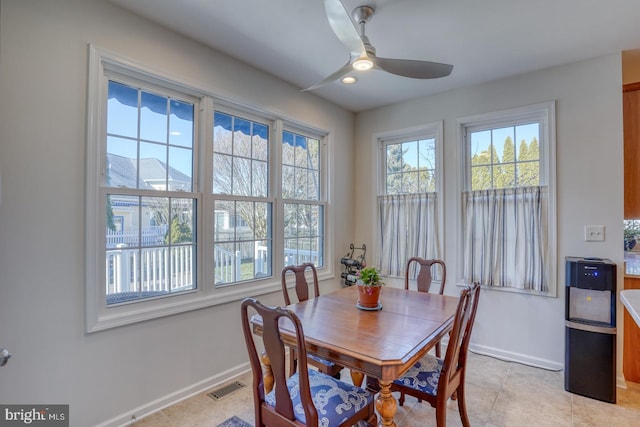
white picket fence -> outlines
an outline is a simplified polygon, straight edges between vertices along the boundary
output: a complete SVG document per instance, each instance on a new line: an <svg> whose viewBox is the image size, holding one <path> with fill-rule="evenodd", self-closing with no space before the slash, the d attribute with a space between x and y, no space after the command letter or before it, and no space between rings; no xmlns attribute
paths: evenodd
<svg viewBox="0 0 640 427"><path fill-rule="evenodd" d="M170 247L154 247L138 249L132 248L126 243L117 243L115 248L107 251L106 285L107 295L131 292L148 292L167 293L193 289L193 267L195 263L193 257L193 246L189 245ZM242 255L240 251L230 252L216 245L214 249L215 284L228 284L242 280L241 272L242 260ZM256 242L255 246L253 263L256 269L252 271L252 277L270 276L270 260L268 247L260 245ZM300 264L306 262L320 264L320 258L318 252L285 248L285 265Z"/></svg>

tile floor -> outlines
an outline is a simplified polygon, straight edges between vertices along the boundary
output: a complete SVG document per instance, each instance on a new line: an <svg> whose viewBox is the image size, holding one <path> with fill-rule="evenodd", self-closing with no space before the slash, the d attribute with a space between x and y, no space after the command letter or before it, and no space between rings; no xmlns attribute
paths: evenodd
<svg viewBox="0 0 640 427"><path fill-rule="evenodd" d="M561 426L566 427L614 427L640 426L640 384L628 383L628 389L617 389L617 404L611 404L565 392L563 371L553 372L470 353L467 377L467 410L472 426L499 427ZM250 423L254 423L250 373L237 379L248 386L215 401L204 392L135 422L133 427L214 427L235 415ZM435 410L426 403L407 397L405 405L397 408L396 421L398 427L424 427L435 426ZM450 401L447 417L447 426L461 426L456 402ZM348 370L343 370L343 380L349 380Z"/></svg>

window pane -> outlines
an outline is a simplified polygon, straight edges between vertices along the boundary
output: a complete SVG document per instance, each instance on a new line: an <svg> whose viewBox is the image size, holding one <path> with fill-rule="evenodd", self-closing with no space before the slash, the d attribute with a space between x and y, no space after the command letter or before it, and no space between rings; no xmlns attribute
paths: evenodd
<svg viewBox="0 0 640 427"><path fill-rule="evenodd" d="M319 200L320 196L320 183L319 166L320 162L319 155L319 140L296 134L289 132L283 132L283 141L282 160L283 164L282 173L282 193L284 198L293 198L301 200Z"/></svg>
<svg viewBox="0 0 640 427"><path fill-rule="evenodd" d="M539 150L538 146L539 136L539 123L532 123L530 124L516 126L516 156L519 161L532 160L539 160Z"/></svg>
<svg viewBox="0 0 640 427"><path fill-rule="evenodd" d="M163 197L141 197L141 218L140 216L141 245L146 246L152 246L166 244L170 243L168 238L170 233L169 226L169 198Z"/></svg>
<svg viewBox="0 0 640 427"><path fill-rule="evenodd" d="M194 214L195 202L191 199L172 198L171 203L171 217L170 230L167 236L165 236L165 242L174 245L188 243L195 243L195 239L194 232L195 228L194 219L195 218Z"/></svg>
<svg viewBox="0 0 640 427"><path fill-rule="evenodd" d="M137 188L137 143L133 140L113 137L109 136L107 139L107 154L106 159L107 163L106 168L107 173L105 186L119 188L117 187Z"/></svg>
<svg viewBox="0 0 640 427"><path fill-rule="evenodd" d="M214 235L214 249L216 276L216 283L229 283L252 279L258 277L263 277L271 273L271 204L248 201L216 201L214 209L215 220Z"/></svg>
<svg viewBox="0 0 640 427"><path fill-rule="evenodd" d="M235 240L235 209L234 202L230 201L214 201L214 241L224 241Z"/></svg>
<svg viewBox="0 0 640 427"><path fill-rule="evenodd" d="M483 190L492 188L492 170L491 166L480 166L476 167L471 167L471 190Z"/></svg>
<svg viewBox="0 0 640 427"><path fill-rule="evenodd" d="M396 194L426 192L431 192L435 191L435 166L436 162L435 143L435 138L429 138L425 139L411 140L402 143L386 144L385 148L386 194Z"/></svg>
<svg viewBox="0 0 640 427"><path fill-rule="evenodd" d="M233 120L232 116L218 112L214 112L214 144L213 142L214 152L232 154L232 126Z"/></svg>
<svg viewBox="0 0 640 427"><path fill-rule="evenodd" d="M496 172L494 180L494 188L510 188L515 186L515 164L511 163L512 164L505 164L499 165L495 168Z"/></svg>
<svg viewBox="0 0 640 427"><path fill-rule="evenodd" d="M268 189L269 167L268 160L269 130L268 126L245 119L216 112L214 116L214 157L213 162L214 174L213 193L218 194L232 194L238 196L268 197ZM233 127L233 134L229 131ZM217 154L224 153L233 155Z"/></svg>
<svg viewBox="0 0 640 427"><path fill-rule="evenodd" d="M299 204L285 204L285 249L284 251L285 265L300 264L306 262L311 262L318 266L322 266L323 259L322 255L323 227L323 207L319 205Z"/></svg>
<svg viewBox="0 0 640 427"><path fill-rule="evenodd" d="M251 186L252 182L251 165L251 160L239 157L233 157L233 175L232 180L233 189L232 193L235 195L247 196L251 196Z"/></svg>
<svg viewBox="0 0 640 427"><path fill-rule="evenodd" d="M170 117L170 124L169 143L173 145L178 145L190 148L193 148L193 127L194 123L193 108L193 104L183 102L174 100L171 100L170 105L171 112Z"/></svg>
<svg viewBox="0 0 640 427"><path fill-rule="evenodd" d="M418 191L418 172L408 172L402 175L402 193L414 193Z"/></svg>
<svg viewBox="0 0 640 427"><path fill-rule="evenodd" d="M402 144L391 144L386 146L386 166L387 174L402 172L403 168L403 158L402 160L403 152L403 148Z"/></svg>
<svg viewBox="0 0 640 427"><path fill-rule="evenodd" d="M193 104L142 91L138 89L110 81L109 86L109 97L107 114L110 128L114 135L107 135L107 176L106 181L108 186L147 189L154 189L160 191L175 190L192 191L193 159ZM167 112L169 103L172 107L170 132ZM176 144L182 147L169 147L168 143L170 139ZM156 142L141 142L138 138L139 133L140 138ZM119 132L129 137L125 138L116 136ZM142 105L138 111L138 98Z"/></svg>
<svg viewBox="0 0 640 427"><path fill-rule="evenodd" d="M112 194L107 196L106 275L106 297L107 305L154 297L195 289L194 274L196 248L193 233L195 203L194 199L173 199L165 197L144 197ZM168 222L173 212L173 220Z"/></svg>
<svg viewBox="0 0 640 427"><path fill-rule="evenodd" d="M271 205L268 203L254 202L254 210L255 208L254 217L254 235L257 240L271 240L271 231L270 233L271 225Z"/></svg>
<svg viewBox="0 0 640 427"><path fill-rule="evenodd" d="M471 162L472 166L471 183L471 189L510 188L520 186L539 185L539 148L538 144L539 128L538 122L514 126L502 127L480 132L471 132ZM474 167L487 164L487 167ZM491 133L491 140L487 133Z"/></svg>
<svg viewBox="0 0 640 427"><path fill-rule="evenodd" d="M174 191L183 191L192 192L192 150L183 148L173 147L169 147L169 190Z"/></svg>
<svg viewBox="0 0 640 427"><path fill-rule="evenodd" d="M396 194L401 193L402 189L402 174L395 173L387 175L386 192L388 194Z"/></svg>
<svg viewBox="0 0 640 427"><path fill-rule="evenodd" d="M490 164L494 162L493 149L491 142L491 131L487 131L475 132L471 133L471 164L474 165Z"/></svg>
<svg viewBox="0 0 640 427"><path fill-rule="evenodd" d="M424 140L419 140L419 158L418 160L420 169L435 169L436 162L435 153L435 138Z"/></svg>
<svg viewBox="0 0 640 427"><path fill-rule="evenodd" d="M285 238L293 237L297 236L297 209L298 205L294 204L284 204L284 234Z"/></svg>
<svg viewBox="0 0 640 427"><path fill-rule="evenodd" d="M214 246L214 282L216 285L230 283L234 282L236 279L236 275L239 269L239 263L235 262L240 260L239 256L240 252L236 253L234 243L216 243Z"/></svg>
<svg viewBox="0 0 640 427"><path fill-rule="evenodd" d="M493 161L496 163L502 162L502 163L515 161L515 153L513 149L514 131L514 127L505 127L492 130L493 142L495 150L495 157Z"/></svg>
<svg viewBox="0 0 640 427"><path fill-rule="evenodd" d="M253 180L252 195L258 197L266 197L268 189L268 166L267 162L259 161L252 161L252 172Z"/></svg>
<svg viewBox="0 0 640 427"><path fill-rule="evenodd" d="M167 185L167 171L165 166L167 163L167 146L163 145L144 142L140 144L140 163L138 188L154 189L164 191L168 190Z"/></svg>
<svg viewBox="0 0 640 427"><path fill-rule="evenodd" d="M269 160L268 159L268 126L256 123L254 123L252 140L253 142L253 158L265 161Z"/></svg>
<svg viewBox="0 0 640 427"><path fill-rule="evenodd" d="M107 195L106 206L107 225L106 236L106 245L107 249L119 247L138 246L139 242L138 228L137 226L139 219L139 205L137 196Z"/></svg>
<svg viewBox="0 0 640 427"><path fill-rule="evenodd" d="M308 166L308 154L307 149L306 138L300 135L295 135L295 156L294 154L295 161L295 166L299 167L304 168Z"/></svg>
<svg viewBox="0 0 640 427"><path fill-rule="evenodd" d="M231 190L232 184L231 180L232 176L232 157L228 155L214 153L213 158L213 192L216 194L231 194Z"/></svg>
<svg viewBox="0 0 640 427"><path fill-rule="evenodd" d="M282 154L282 161L283 165L295 165L294 154L294 135L289 132L283 132L282 139L283 139Z"/></svg>
<svg viewBox="0 0 640 427"><path fill-rule="evenodd" d="M296 187L296 191L295 198L302 200L308 200L307 195L307 176L306 171L300 169L296 169L295 183Z"/></svg>
<svg viewBox="0 0 640 427"><path fill-rule="evenodd" d="M133 138L137 138L138 134L138 90L128 86L111 81L109 81L108 88L109 92L107 108L108 112L107 117L107 133L117 135Z"/></svg>
<svg viewBox="0 0 640 427"><path fill-rule="evenodd" d="M251 122L234 116L233 152L234 156L240 156L250 158L251 156Z"/></svg>
<svg viewBox="0 0 640 427"><path fill-rule="evenodd" d="M241 202L236 202L236 216L235 220L236 228L236 240L254 240L253 230L255 229L254 216L254 202Z"/></svg>
<svg viewBox="0 0 640 427"><path fill-rule="evenodd" d="M318 171L320 167L320 143L318 139L307 138L308 146L308 153L310 161L309 167Z"/></svg>
<svg viewBox="0 0 640 427"><path fill-rule="evenodd" d="M291 166L283 165L282 168L283 173L282 178L282 197L286 199L294 198L295 194L295 169Z"/></svg>
<svg viewBox="0 0 640 427"><path fill-rule="evenodd" d="M421 170L418 174L419 183L419 187L418 192L436 192L435 183L435 170Z"/></svg>
<svg viewBox="0 0 640 427"><path fill-rule="evenodd" d="M140 138L151 141L166 143L168 142L167 133L168 120L167 113L167 98L146 92L141 92L141 98L140 121Z"/></svg>
<svg viewBox="0 0 640 427"><path fill-rule="evenodd" d="M517 186L536 186L540 185L540 176L539 161L533 161L531 162L525 162L517 164Z"/></svg>
<svg viewBox="0 0 640 427"><path fill-rule="evenodd" d="M418 145L417 141L410 141L402 144L403 154L402 158L403 162L403 170L414 170L418 168Z"/></svg>
<svg viewBox="0 0 640 427"><path fill-rule="evenodd" d="M319 200L319 171L307 171L307 200Z"/></svg>

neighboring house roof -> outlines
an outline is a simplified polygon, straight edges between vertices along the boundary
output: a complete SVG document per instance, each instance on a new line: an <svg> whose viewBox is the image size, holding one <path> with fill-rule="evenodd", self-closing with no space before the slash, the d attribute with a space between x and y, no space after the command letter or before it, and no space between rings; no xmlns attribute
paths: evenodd
<svg viewBox="0 0 640 427"><path fill-rule="evenodd" d="M147 158L145 159L140 159L140 174L141 184L143 189L154 189L154 183L158 183L164 186L168 171L168 179L171 184L171 190L189 188L191 183L191 178L185 174L172 167L168 167L165 163L153 158ZM118 187L137 188L136 181L137 177L135 159L128 158L112 154L107 154L108 185L112 187Z"/></svg>

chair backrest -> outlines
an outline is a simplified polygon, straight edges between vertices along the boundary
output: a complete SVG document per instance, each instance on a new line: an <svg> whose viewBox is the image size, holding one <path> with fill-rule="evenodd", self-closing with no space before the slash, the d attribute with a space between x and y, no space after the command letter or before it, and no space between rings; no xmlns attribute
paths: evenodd
<svg viewBox="0 0 640 427"><path fill-rule="evenodd" d="M418 272L417 279L416 277L417 290L423 292L430 292L433 279L432 269L434 265L439 265L441 272L441 282L439 291L434 293L443 294L446 280L446 266L443 260L437 259L425 259L418 257L413 257L408 260L405 272L405 289L409 290L409 275L411 270L412 264L417 264Z"/></svg>
<svg viewBox="0 0 640 427"><path fill-rule="evenodd" d="M297 316L289 310L278 307L269 307L252 298L247 298L241 303L242 326L253 376L253 389L256 425L285 426L299 425L296 420L291 396L286 383L287 375L286 365L285 344L280 333L279 326L282 318L288 319L293 326L297 348L305 348L305 342L301 324ZM262 340L266 354L269 358L274 378L275 408L265 404L264 375L255 343L255 336L252 332L249 308L255 310L256 314L262 317ZM318 423L317 410L313 403L310 388L306 352L299 352L298 356L299 393L305 416L307 426L317 427ZM267 421L262 409L268 406L269 413Z"/></svg>
<svg viewBox="0 0 640 427"><path fill-rule="evenodd" d="M292 303L289 295L287 283L287 276L289 272L293 272L295 280L295 292L299 302L309 300L309 284L306 277L307 270L311 270L315 297L319 297L319 288L317 274L314 264L310 263L306 263L296 266L287 266L282 271L281 278L282 290L286 306Z"/></svg>
<svg viewBox="0 0 640 427"><path fill-rule="evenodd" d="M480 284L476 282L470 287L466 287L461 293L454 321L453 329L451 330L438 386L438 395L442 392L445 396L456 390L458 386L464 379L469 344L477 310L480 292Z"/></svg>

